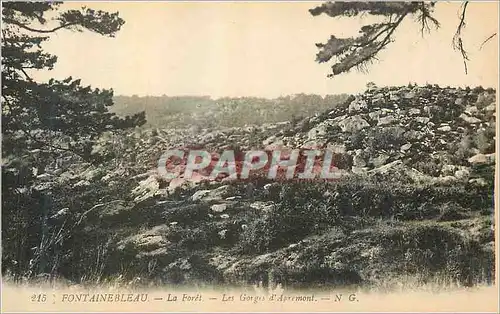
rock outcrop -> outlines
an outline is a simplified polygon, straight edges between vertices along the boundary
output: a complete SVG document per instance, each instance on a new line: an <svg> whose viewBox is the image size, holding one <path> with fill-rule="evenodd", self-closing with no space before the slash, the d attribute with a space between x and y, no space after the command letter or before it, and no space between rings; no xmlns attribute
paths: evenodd
<svg viewBox="0 0 500 314"><path fill-rule="evenodd" d="M491 281L493 270L492 194L495 159L495 91L414 86L374 88L313 116L286 122L227 128L172 128L139 130L115 141L103 141L101 149L112 151L119 157L108 164L106 171L87 164L80 164L57 176L59 184L70 190L98 194L100 205L85 215L77 216L83 226L80 233L100 231L105 233L107 246L110 250L108 272L119 271L120 265L167 283L215 283L246 284L264 281L296 286L314 285L375 284L386 277L428 274L437 275L452 270L451 279L469 285L485 280ZM252 182L200 179L194 183L180 179L165 182L155 170L161 154L168 149L203 149L215 153L231 148L241 150L273 148L325 148L335 152L335 164L344 171L341 180L333 182L278 182L257 177ZM62 204L53 215L65 208L64 215L70 215L74 204ZM50 173L39 178L40 185L54 182ZM110 204L115 195L102 193L106 189L120 194L123 199Z"/></svg>

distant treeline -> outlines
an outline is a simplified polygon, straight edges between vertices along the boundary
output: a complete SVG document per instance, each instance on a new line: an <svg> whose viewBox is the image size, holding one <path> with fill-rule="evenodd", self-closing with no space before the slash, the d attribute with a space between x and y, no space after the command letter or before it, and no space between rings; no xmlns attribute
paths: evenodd
<svg viewBox="0 0 500 314"><path fill-rule="evenodd" d="M291 96L287 96L271 99L252 97L212 99L208 96L147 96L143 97L135 96L116 96L112 110L120 115L128 115L141 111L145 111L147 119L146 127L161 128L187 128L191 126L198 126L203 128L218 127L241 127L247 125L256 125L286 121L303 118L328 109L346 101L348 94L322 96L306 94L298 94Z"/></svg>

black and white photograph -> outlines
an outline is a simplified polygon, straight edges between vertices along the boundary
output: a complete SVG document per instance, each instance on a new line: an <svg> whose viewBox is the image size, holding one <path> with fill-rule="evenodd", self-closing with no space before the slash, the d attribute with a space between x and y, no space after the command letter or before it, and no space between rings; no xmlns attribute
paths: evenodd
<svg viewBox="0 0 500 314"><path fill-rule="evenodd" d="M137 312L200 312L471 311L494 312L498 310L496 215L496 170L499 4L495 1L437 1L427 2L365 1L109 1L2 1L1 34L2 175L1 234L2 312Z"/></svg>

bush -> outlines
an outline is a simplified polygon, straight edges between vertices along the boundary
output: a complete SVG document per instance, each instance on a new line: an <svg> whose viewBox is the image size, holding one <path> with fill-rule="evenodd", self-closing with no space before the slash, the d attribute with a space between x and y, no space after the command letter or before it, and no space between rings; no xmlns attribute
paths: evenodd
<svg viewBox="0 0 500 314"><path fill-rule="evenodd" d="M391 264L408 274L419 274L426 280L440 273L446 275L448 279L466 286L470 286L485 279L491 283L492 277L494 273L492 260L494 256L493 252L484 251L477 241L465 238L461 234L461 230L432 223L408 225L390 229L380 235L379 243L385 243L385 256L390 260Z"/></svg>
<svg viewBox="0 0 500 314"><path fill-rule="evenodd" d="M375 153L381 150L388 150L399 149L400 146L406 142L404 135L404 129L400 127L382 127L372 129L367 135L365 139L365 147L368 147L371 152Z"/></svg>
<svg viewBox="0 0 500 314"><path fill-rule="evenodd" d="M428 175L433 176L439 176L441 172L442 167L439 162L435 162L437 161L430 159L432 160L427 160L419 161L413 164L412 167L421 172Z"/></svg>
<svg viewBox="0 0 500 314"><path fill-rule="evenodd" d="M275 205L262 217L253 221L241 235L239 246L242 251L246 253L262 253L279 248L304 238L319 231L323 230L336 223L338 215L335 207L332 202L333 198L325 198L323 193L326 192L325 185L319 184L304 185L302 182L283 185L278 197L275 201Z"/></svg>
<svg viewBox="0 0 500 314"><path fill-rule="evenodd" d="M480 152L480 153L487 154L494 153L495 151L495 142L494 138L496 134L495 128L491 126L489 126L489 127L482 131L478 132L476 136L474 138L474 143L477 148Z"/></svg>
<svg viewBox="0 0 500 314"><path fill-rule="evenodd" d="M467 134L462 137L462 138L459 144L449 150L451 151L455 151L456 152L454 156L453 157L454 162L459 165L468 165L468 161L467 161L472 155L472 149L474 146L474 142L472 136L471 136Z"/></svg>
<svg viewBox="0 0 500 314"><path fill-rule="evenodd" d="M387 178L361 177L346 177L340 181L323 184L317 183L305 185L301 183L285 184L281 186L281 192L270 199L276 203L274 207L257 219L253 220L240 236L239 249L249 254L259 254L280 248L304 238L335 226L340 228L345 232L357 228L368 219L393 219L402 221L432 219L450 219L449 215L454 214L458 219L465 217L468 211L477 211L491 207L493 194L489 189L469 187L465 184L450 186L431 185L427 186L419 186L398 178L392 181ZM352 226L352 218L356 218L357 222ZM394 177L394 174L388 174L387 177Z"/></svg>

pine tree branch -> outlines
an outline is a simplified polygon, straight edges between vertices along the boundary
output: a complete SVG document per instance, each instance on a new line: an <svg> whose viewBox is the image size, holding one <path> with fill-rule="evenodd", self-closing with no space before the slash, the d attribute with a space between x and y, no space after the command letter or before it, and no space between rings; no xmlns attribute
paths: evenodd
<svg viewBox="0 0 500 314"><path fill-rule="evenodd" d="M497 33L493 33L493 34L488 37L488 38L484 40L479 49L480 50L482 49L485 44L497 35Z"/></svg>
<svg viewBox="0 0 500 314"><path fill-rule="evenodd" d="M464 64L465 71L466 75L468 73L467 62L469 59L467 52L464 47L462 37L462 31L465 27L466 25L465 20L466 12L469 1L465 1L462 5L462 11L460 17L460 21L455 34L452 42L454 50L458 50L461 53Z"/></svg>
<svg viewBox="0 0 500 314"><path fill-rule="evenodd" d="M29 26L19 22L13 19L9 19L5 18L3 22L12 24L32 32L43 33L52 33L57 31L58 30L79 24L80 23L74 22L70 23L66 23L52 29L46 30L42 30L33 28Z"/></svg>
<svg viewBox="0 0 500 314"><path fill-rule="evenodd" d="M31 82L33 82L33 80L27 73L24 69L26 68L20 68L20 71L25 75L27 80Z"/></svg>
<svg viewBox="0 0 500 314"><path fill-rule="evenodd" d="M329 77L333 77L335 74L339 74L348 70L354 67L360 67L364 64L375 58L376 55L391 41L391 37L395 31L399 26L404 19L408 15L408 11L401 14L400 15L397 20L384 30L384 31L377 35L378 38L382 33L386 32L385 36L380 42L375 45L373 50L365 56L358 59L353 63L348 65L345 70L341 71L335 71L335 67L342 64L345 59L331 67L334 71L334 74L330 74ZM353 52L350 56L357 54L357 52ZM364 49L370 49L366 45Z"/></svg>
<svg viewBox="0 0 500 314"><path fill-rule="evenodd" d="M433 23L436 28L440 27L440 22L433 17L432 18L431 12L428 6L425 2L421 2L420 5L420 14L417 18L421 25L420 30L421 36L424 37L424 35L425 31L430 32L430 27L428 21L429 20ZM433 4L430 4L431 7L433 7Z"/></svg>
<svg viewBox="0 0 500 314"><path fill-rule="evenodd" d="M389 23L384 24L385 27L377 34L370 39L366 41L356 45L354 46L359 47L363 47L368 45L372 43L379 38L382 34L387 32L393 27L395 23L391 23L391 21L387 22Z"/></svg>
<svg viewBox="0 0 500 314"><path fill-rule="evenodd" d="M80 157L85 160L85 157L80 153L69 148L62 147L48 143L38 139L32 135L27 131L23 129L22 128L22 132L30 139L41 145L55 149L60 151L64 151L69 152Z"/></svg>

